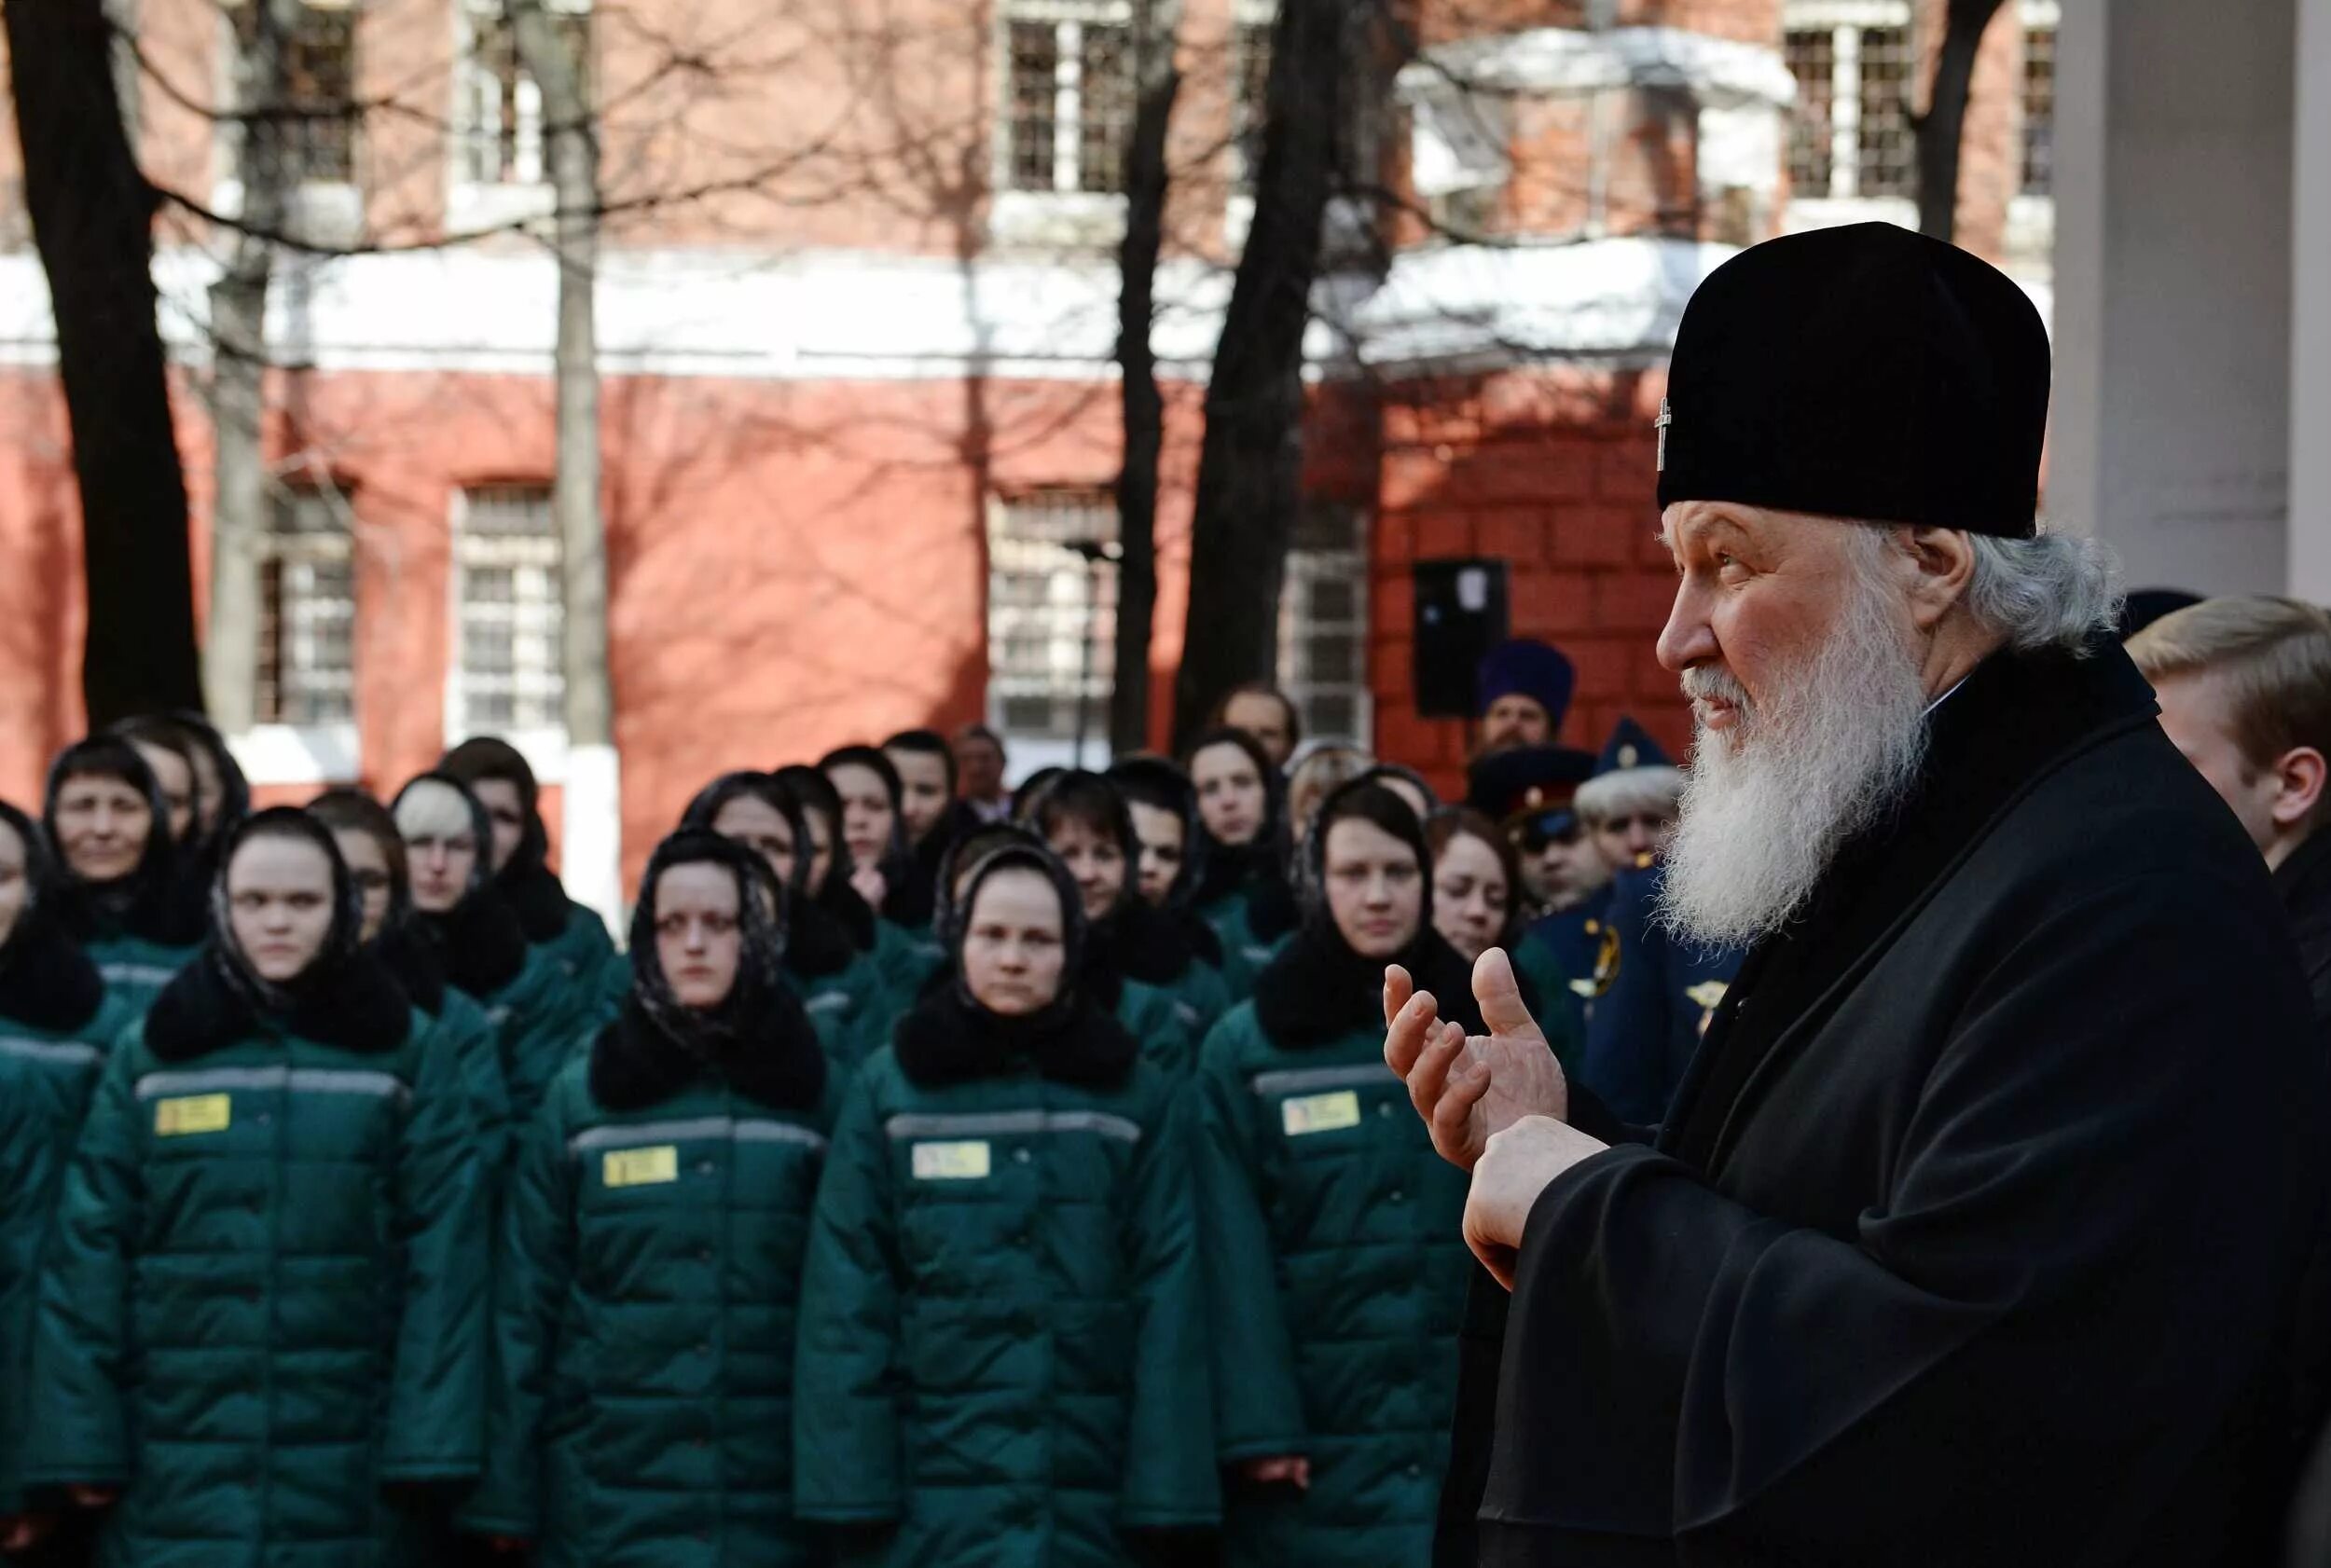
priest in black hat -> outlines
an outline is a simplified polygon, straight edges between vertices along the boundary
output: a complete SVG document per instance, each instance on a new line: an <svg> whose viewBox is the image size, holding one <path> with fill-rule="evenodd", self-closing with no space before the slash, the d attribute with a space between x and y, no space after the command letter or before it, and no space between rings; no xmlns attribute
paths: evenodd
<svg viewBox="0 0 2331 1568"><path fill-rule="evenodd" d="M1662 526L1680 579L1658 653L1693 701L1698 738L1667 866L1662 915L1681 938L1751 948L1661 1127L1631 1126L1553 1067L1494 949L1472 981L1489 1034L1469 1039L1397 970L1387 974L1387 1051L1445 1157L1473 1172L1466 1237L1512 1298L1495 1407L1459 1414L1496 1435L1473 1551L1483 1564L2240 1564L2267 1561L2293 1444L2277 1403L2295 1264L2313 1217L2323 1077L2303 982L2264 869L2232 818L2159 732L2151 693L2114 640L2117 603L2098 548L2034 529L2049 360L2039 318L2006 276L1948 244L1874 224L1775 240L1728 261L1697 292L1680 325L1660 430Z"/></svg>

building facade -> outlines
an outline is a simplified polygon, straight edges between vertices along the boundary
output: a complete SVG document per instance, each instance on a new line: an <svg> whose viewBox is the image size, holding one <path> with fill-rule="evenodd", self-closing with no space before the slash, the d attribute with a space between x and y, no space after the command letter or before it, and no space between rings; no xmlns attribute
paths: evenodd
<svg viewBox="0 0 2331 1568"><path fill-rule="evenodd" d="M600 104L606 241L598 280L610 646L628 873L705 778L914 725L989 721L1027 767L1106 753L1121 418L1113 355L1135 57L1129 0L714 0L688 7L559 0ZM1941 25L1938 0L1430 0L1414 19L1416 53L1353 99L1310 331L1303 510L1281 601L1280 671L1316 736L1353 740L1456 785L1467 729L1414 712L1412 570L1418 560L1484 556L1506 563L1513 630L1564 646L1580 671L1567 739L1592 745L1626 711L1680 747L1687 714L1650 653L1673 575L1653 537L1654 434L1666 349L1691 288L1735 248L1788 229L1875 217L1914 222L1912 135ZM555 290L542 97L520 66L495 0L332 0L300 8L293 227L273 276L257 722L234 741L256 782L293 799L327 781L392 788L466 734L506 733L561 783L560 547L550 512ZM1207 371L1246 227L1273 16L1268 0L1185 0L1156 348L1167 410L1155 631L1147 669L1160 742L1184 631L1189 530ZM0 645L0 790L28 800L45 757L78 729L79 537L41 276L18 212L0 219L0 381L17 437L0 447L0 528L12 632ZM218 120L248 0L144 0L130 67L142 156L166 193L157 264L205 578L211 461L206 290L241 201L231 126ZM1959 232L2049 303L2054 0L2008 0L1984 44L1969 115Z"/></svg>

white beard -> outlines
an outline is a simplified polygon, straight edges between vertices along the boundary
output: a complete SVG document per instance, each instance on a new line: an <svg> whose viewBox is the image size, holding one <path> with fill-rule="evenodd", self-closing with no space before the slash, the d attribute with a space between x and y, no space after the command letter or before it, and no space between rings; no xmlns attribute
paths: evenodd
<svg viewBox="0 0 2331 1568"><path fill-rule="evenodd" d="M1927 700L1921 671L1881 581L1861 571L1812 663L1779 699L1759 711L1731 676L1710 667L1687 670L1682 682L1688 696L1725 698L1736 705L1731 733L1697 733L1676 829L1665 853L1666 873L1657 917L1682 939L1704 946L1744 946L1780 928L1802 911L1841 845L1892 814L1914 784L1925 751Z"/></svg>

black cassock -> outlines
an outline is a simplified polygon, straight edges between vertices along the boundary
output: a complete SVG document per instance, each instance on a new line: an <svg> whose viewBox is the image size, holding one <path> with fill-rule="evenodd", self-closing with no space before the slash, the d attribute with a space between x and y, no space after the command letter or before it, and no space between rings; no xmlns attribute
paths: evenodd
<svg viewBox="0 0 2331 1568"><path fill-rule="evenodd" d="M1565 1174L1528 1218L1497 1388L1495 1443L1478 1525L1483 1564L2178 1564L2267 1561L2293 1456L2281 1401L2296 1264L2315 1215L2323 1075L2297 959L2261 860L2223 805L2158 730L2150 691L2116 645L2077 660L2063 653L1992 657L1935 710L1923 783L1897 819L1842 852L1804 920L1752 954L1658 1134L1624 1128L1583 1097L1573 1120L1618 1146Z"/></svg>

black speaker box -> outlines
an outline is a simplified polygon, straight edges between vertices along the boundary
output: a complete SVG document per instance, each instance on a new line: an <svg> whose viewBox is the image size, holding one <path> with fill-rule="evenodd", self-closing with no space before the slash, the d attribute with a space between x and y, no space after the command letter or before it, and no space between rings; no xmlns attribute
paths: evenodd
<svg viewBox="0 0 2331 1568"><path fill-rule="evenodd" d="M1508 567L1503 560L1492 558L1452 558L1414 561L1414 688L1420 717L1475 719L1477 669L1488 652L1509 638Z"/></svg>

